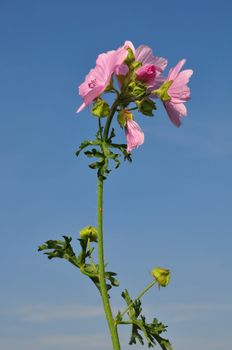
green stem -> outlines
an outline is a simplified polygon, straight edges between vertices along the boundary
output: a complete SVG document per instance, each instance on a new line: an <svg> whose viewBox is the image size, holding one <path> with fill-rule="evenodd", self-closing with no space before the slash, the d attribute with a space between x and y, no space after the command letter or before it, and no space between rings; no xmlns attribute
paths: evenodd
<svg viewBox="0 0 232 350"><path fill-rule="evenodd" d="M90 254L89 259L93 268L96 270L96 267L93 260L91 255ZM87 244L87 249L90 250L90 239L88 239Z"/></svg>
<svg viewBox="0 0 232 350"><path fill-rule="evenodd" d="M117 109L118 103L118 99L116 99L113 104L111 108L111 111L107 119L104 130L103 136L103 140L106 141L108 137L109 130L110 128L111 122L115 113Z"/></svg>
<svg viewBox="0 0 232 350"><path fill-rule="evenodd" d="M157 281L155 280L153 280L141 293L137 296L125 310L121 313L121 317L122 317L128 312L131 307L137 300L141 299L141 298L148 290L154 286Z"/></svg>
<svg viewBox="0 0 232 350"><path fill-rule="evenodd" d="M110 331L113 347L114 350L120 350L120 344L118 335L117 330L117 326L114 324L114 320L109 300L105 278L105 267L104 256L103 233L103 180L100 178L98 178L98 255L99 271L99 275L101 295L105 313L107 319L108 325Z"/></svg>

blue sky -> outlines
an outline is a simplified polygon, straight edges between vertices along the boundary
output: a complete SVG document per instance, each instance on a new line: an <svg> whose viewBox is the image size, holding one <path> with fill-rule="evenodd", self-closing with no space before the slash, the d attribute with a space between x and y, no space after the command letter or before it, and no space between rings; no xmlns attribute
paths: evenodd
<svg viewBox="0 0 232 350"><path fill-rule="evenodd" d="M114 310L122 306L121 291L127 287L134 297L150 280L149 269L158 265L170 268L173 274L170 287L159 291L155 289L143 298L144 308L150 317L156 316L169 326L167 335L177 350L230 350L232 341L230 326L232 319L231 235L232 173L231 66L231 16L232 6L230 1L156 1L70 1L23 1L0 0L0 32L1 44L0 67L0 141L1 180L0 185L1 284L0 291L0 348L6 350L38 350L109 349L110 345L98 295L90 283L71 266L62 261L49 261L36 251L38 245L48 239L56 239L67 233L75 237L83 226L96 224L96 181L94 172L89 170L85 158L76 159L74 154L81 141L92 137L96 129L96 121L85 109L79 116L74 113L81 102L76 89L92 67L98 54L121 46L125 40L132 40L134 45L147 44L155 53L168 59L170 68L182 58L187 58L186 67L195 70L191 82L192 99L188 103L188 114L179 130L173 126L160 105L154 118L135 116L145 133L145 144L134 152L132 165L123 164L118 171L112 172L105 186L105 222L106 258L111 269L119 273L120 287L111 293ZM128 350L128 330L122 330L122 350ZM117 129L119 138L123 139L123 133Z"/></svg>

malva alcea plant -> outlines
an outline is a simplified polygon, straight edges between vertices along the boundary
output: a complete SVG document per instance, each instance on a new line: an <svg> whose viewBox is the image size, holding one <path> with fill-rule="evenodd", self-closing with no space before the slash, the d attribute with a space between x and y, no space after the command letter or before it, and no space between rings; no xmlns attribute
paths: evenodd
<svg viewBox="0 0 232 350"><path fill-rule="evenodd" d="M82 151L89 158L94 160L88 167L96 170L97 178L97 227L89 225L80 230L79 242L80 248L79 252L75 252L71 244L72 238L64 235L62 240L49 240L39 247L39 251L45 251L49 259L60 258L67 260L77 268L93 282L101 297L114 350L120 350L121 346L118 331L119 325L126 325L131 327L130 345L140 342L143 346L146 341L148 348L158 345L164 350L172 350L169 340L162 337L167 327L155 318L149 323L142 313L141 298L150 288L156 284L160 287L166 287L170 280L170 270L161 267L153 268L151 272L152 282L133 300L126 289L121 293L126 305L124 309L113 315L109 294L110 288L120 286L115 272L107 271L104 256L103 223L103 193L104 183L111 170L113 162L117 169L120 165L121 157L130 162L132 161L132 151L144 143L144 133L134 118L134 113L146 116L153 116L156 109L157 98L161 100L169 118L174 125L179 127L183 118L187 113L185 103L190 97L190 91L187 84L193 72L192 70L181 70L186 60L181 60L175 67L170 69L167 78L163 73L167 65L167 59L153 55L152 50L148 46L142 45L136 49L129 40L119 49L100 54L97 59L95 68L91 69L84 81L79 87L79 93L82 98L83 102L76 112L80 113L86 106L96 118L98 130L94 139L83 141L76 153L78 157ZM126 143L122 144L115 141L116 133L111 123L115 118L120 127L124 130ZM104 98L104 94L113 93L114 97L111 106ZM98 261L94 261L93 252L97 248Z"/></svg>

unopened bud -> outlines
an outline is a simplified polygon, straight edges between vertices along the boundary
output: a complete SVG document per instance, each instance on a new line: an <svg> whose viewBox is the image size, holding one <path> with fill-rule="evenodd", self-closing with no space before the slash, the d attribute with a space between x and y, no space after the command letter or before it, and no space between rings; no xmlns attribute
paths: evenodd
<svg viewBox="0 0 232 350"><path fill-rule="evenodd" d="M153 276L157 281L160 286L165 287L169 284L170 280L170 276L171 274L170 270L158 267L152 270L152 274Z"/></svg>
<svg viewBox="0 0 232 350"><path fill-rule="evenodd" d="M135 57L133 52L131 48L129 47L127 48L128 54L126 60L124 62L129 66L135 61Z"/></svg>
<svg viewBox="0 0 232 350"><path fill-rule="evenodd" d="M84 227L84 228L80 230L80 238L83 239L87 239L85 240L89 239L92 243L92 241L97 242L98 237L98 233L96 227L92 226L88 226Z"/></svg>

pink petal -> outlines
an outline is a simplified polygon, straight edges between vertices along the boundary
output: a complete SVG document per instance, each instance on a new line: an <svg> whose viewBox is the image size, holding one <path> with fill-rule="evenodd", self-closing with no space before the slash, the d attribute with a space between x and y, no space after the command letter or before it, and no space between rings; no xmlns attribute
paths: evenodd
<svg viewBox="0 0 232 350"><path fill-rule="evenodd" d="M186 61L187 60L184 59L180 60L176 66L174 68L170 69L168 76L168 80L175 80L183 65L184 65Z"/></svg>
<svg viewBox="0 0 232 350"><path fill-rule="evenodd" d="M88 94L83 97L83 98L85 105L88 105L104 91L105 87L104 85L100 85L102 86L98 86L88 92Z"/></svg>
<svg viewBox="0 0 232 350"><path fill-rule="evenodd" d="M83 102L81 106L80 106L76 112L77 113L81 112L86 106L85 102L84 104Z"/></svg>
<svg viewBox="0 0 232 350"><path fill-rule="evenodd" d="M166 67L168 62L165 58L156 56L152 56L154 57L153 59L153 63L156 67L157 70L161 73L163 72Z"/></svg>
<svg viewBox="0 0 232 350"><path fill-rule="evenodd" d="M135 52L135 48L132 42L130 41L125 41L124 46L123 44L123 48L127 49L130 48L133 52L134 54Z"/></svg>
<svg viewBox="0 0 232 350"><path fill-rule="evenodd" d="M190 98L190 90L188 86L186 85L181 88L169 91L168 92L168 93L171 98L171 102L176 104L183 103L189 100Z"/></svg>
<svg viewBox="0 0 232 350"><path fill-rule="evenodd" d="M187 70L184 70L178 74L178 75L171 86L170 89L175 88L181 87L185 85L189 82L189 78L192 76L193 72L193 70L189 70L191 69Z"/></svg>
<svg viewBox="0 0 232 350"><path fill-rule="evenodd" d="M181 72L180 72L176 78L173 82L171 86L168 91L168 93L170 96L173 103L179 103L186 102L190 97L190 90L187 84L189 81L189 79L193 73L193 71L191 70L185 70Z"/></svg>
<svg viewBox="0 0 232 350"><path fill-rule="evenodd" d="M113 73L120 65L122 65L127 56L128 52L124 47L120 47L116 52L115 50L109 51L105 53L100 54L97 59L95 68L90 70L89 74L86 76L85 80L79 87L79 93L83 99L85 105L89 105L92 101L102 93L103 93L106 88L109 84ZM77 110L80 111L83 109L83 105Z"/></svg>
<svg viewBox="0 0 232 350"><path fill-rule="evenodd" d="M151 61L153 56L151 48L147 47L149 46L142 45L138 47L135 52L135 57L136 61L142 62L145 66L145 64L150 64Z"/></svg>
<svg viewBox="0 0 232 350"><path fill-rule="evenodd" d="M151 93L151 91L156 90L154 89L159 89L163 83L167 80L167 77L160 75L156 77L155 78L151 86L149 87L148 92ZM155 96L153 93L150 97L154 98Z"/></svg>
<svg viewBox="0 0 232 350"><path fill-rule="evenodd" d="M163 72L167 64L167 60L165 58L154 56L152 50L148 46L142 45L138 47L135 52L135 59L140 62L144 65L155 65L157 72L158 70L157 74Z"/></svg>
<svg viewBox="0 0 232 350"><path fill-rule="evenodd" d="M127 65L126 64L122 64L122 65L116 67L114 71L114 72L116 75L120 75L124 76L128 73L129 69Z"/></svg>
<svg viewBox="0 0 232 350"><path fill-rule="evenodd" d="M132 120L127 120L126 127L125 127L127 143L127 152L130 153L133 149L138 147L142 144L144 143L144 133L136 122Z"/></svg>
<svg viewBox="0 0 232 350"><path fill-rule="evenodd" d="M180 118L187 115L187 110L184 104L182 103L178 104L174 104L171 102L164 102L164 107L165 105L166 110L171 121L178 127L181 125L181 121Z"/></svg>

